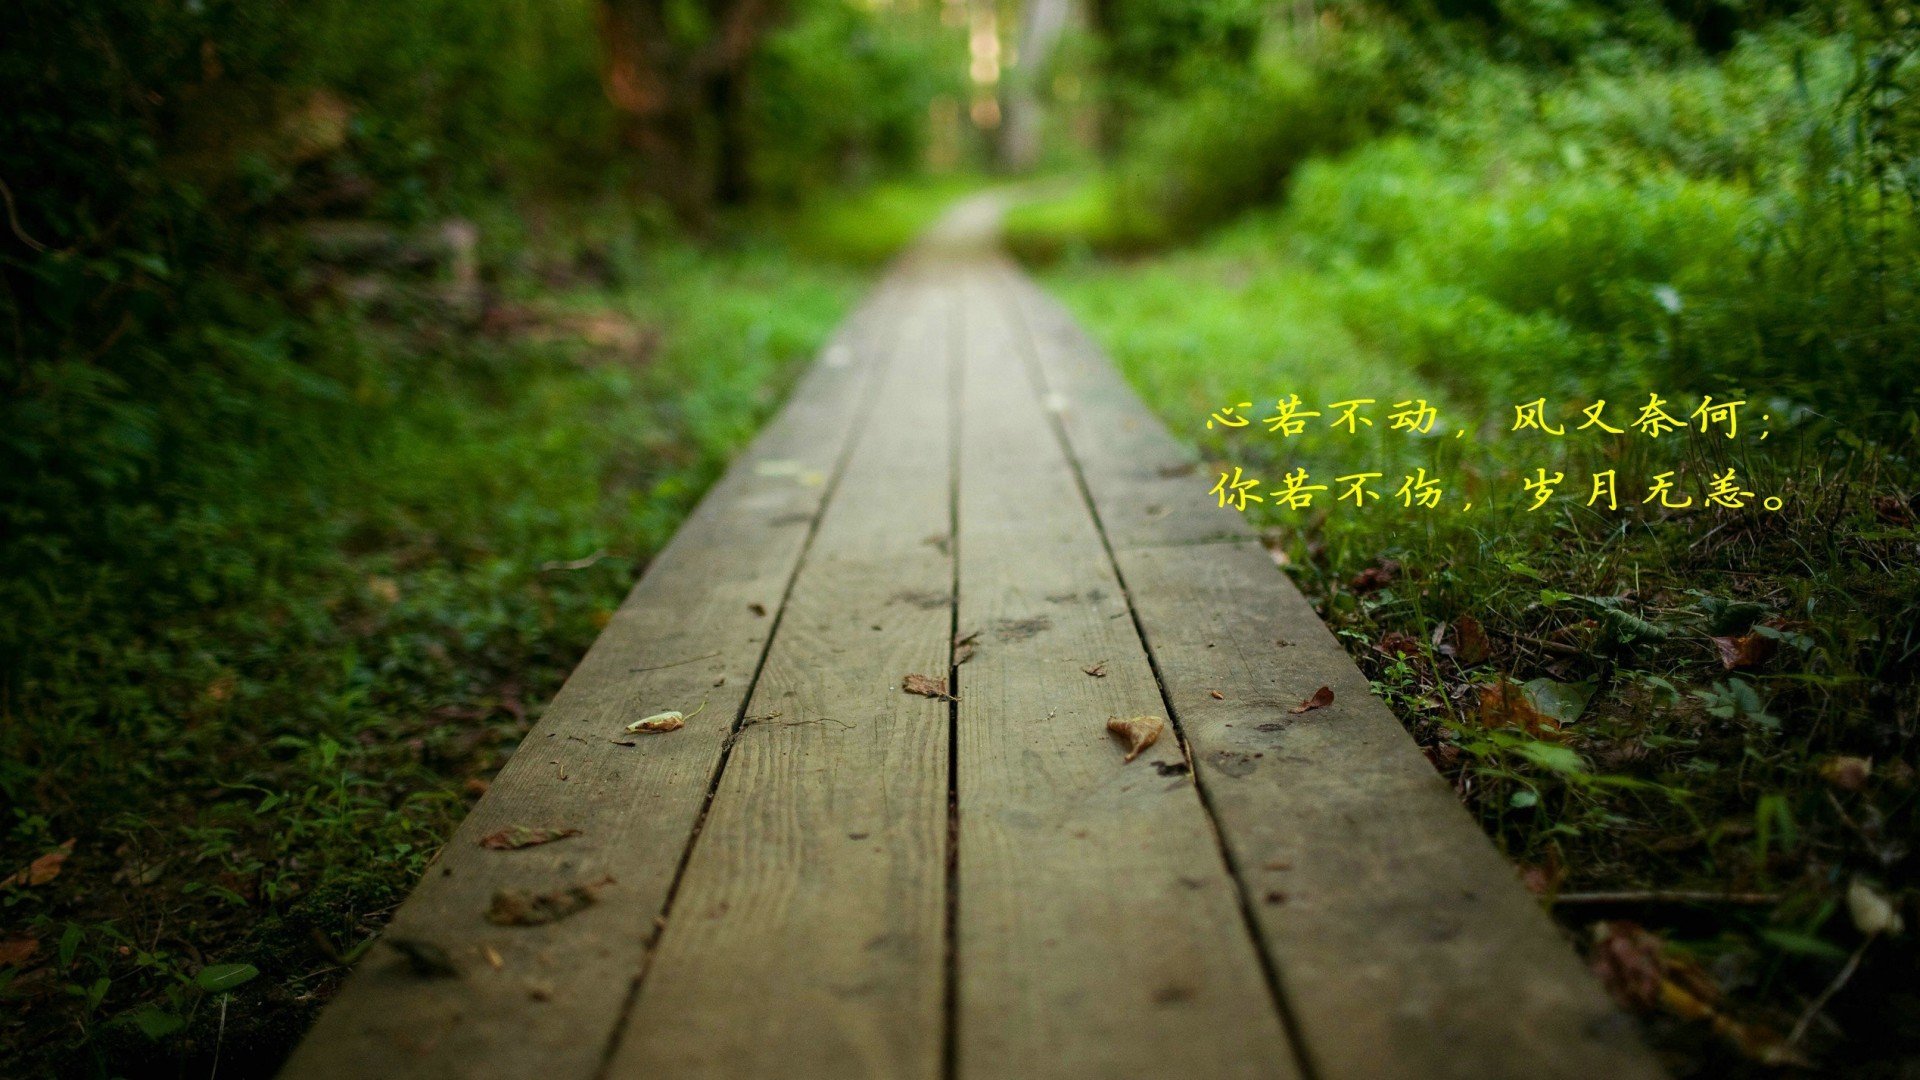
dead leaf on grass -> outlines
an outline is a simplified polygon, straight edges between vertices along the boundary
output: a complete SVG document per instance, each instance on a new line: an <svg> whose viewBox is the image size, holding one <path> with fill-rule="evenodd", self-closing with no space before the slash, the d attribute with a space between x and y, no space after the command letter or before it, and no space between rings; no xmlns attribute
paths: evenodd
<svg viewBox="0 0 1920 1080"><path fill-rule="evenodd" d="M581 834L581 830L576 828L547 828L520 826L507 827L487 835L479 841L480 846L492 850L516 850L548 843Z"/></svg>
<svg viewBox="0 0 1920 1080"><path fill-rule="evenodd" d="M1863 790L1871 776L1873 769L1872 758L1842 755L1828 758L1818 766L1819 775L1834 787L1851 792Z"/></svg>
<svg viewBox="0 0 1920 1080"><path fill-rule="evenodd" d="M1771 656L1776 646L1774 639L1755 633L1736 636L1717 636L1712 638L1717 648L1724 669L1730 671L1758 666Z"/></svg>
<svg viewBox="0 0 1920 1080"><path fill-rule="evenodd" d="M958 700L948 693L947 683L944 678L937 678L919 674L907 674L902 677L902 688L905 692L948 701Z"/></svg>
<svg viewBox="0 0 1920 1080"><path fill-rule="evenodd" d="M1375 648L1383 655L1391 657L1417 656L1421 650L1420 641L1413 636L1400 631L1390 631L1377 642Z"/></svg>
<svg viewBox="0 0 1920 1080"><path fill-rule="evenodd" d="M39 942L35 939L23 936L4 939L0 939L0 967L23 968L37 952Z"/></svg>
<svg viewBox="0 0 1920 1080"><path fill-rule="evenodd" d="M1401 565L1395 560L1383 560L1376 565L1365 568L1348 581L1349 587L1356 592L1367 593L1383 588L1393 583L1397 577Z"/></svg>
<svg viewBox="0 0 1920 1080"><path fill-rule="evenodd" d="M1856 875L1850 882L1846 897L1849 914L1857 929L1869 936L1881 934L1898 935L1904 928L1904 920L1891 901L1860 877Z"/></svg>
<svg viewBox="0 0 1920 1080"><path fill-rule="evenodd" d="M1537 737L1555 735L1582 715L1596 688L1592 682L1566 683L1543 677L1521 684L1505 679L1479 686L1479 714L1482 725L1489 728L1512 727L1519 728Z"/></svg>
<svg viewBox="0 0 1920 1080"><path fill-rule="evenodd" d="M49 883L59 876L65 862L71 854L76 840L71 838L55 850L42 855L34 860L26 867L0 882L0 888L37 886Z"/></svg>
<svg viewBox="0 0 1920 1080"><path fill-rule="evenodd" d="M1082 669L1084 673L1090 676L1100 678L1106 677L1107 673L1105 669L1108 662L1104 660L1096 664L1085 666Z"/></svg>
<svg viewBox="0 0 1920 1080"><path fill-rule="evenodd" d="M1672 954L1658 936L1633 921L1618 920L1597 923L1594 927L1594 947L1589 958L1590 966L1616 1001L1624 1007L1642 1013L1661 1011L1684 1020L1702 1022L1752 1060L1771 1065L1810 1065L1791 1043L1764 1025L1742 1023L1719 1010L1719 987L1698 963L1687 956Z"/></svg>
<svg viewBox="0 0 1920 1080"><path fill-rule="evenodd" d="M1288 711L1293 714L1300 714L1327 707L1334 702L1334 693L1330 687L1322 686L1308 698Z"/></svg>
<svg viewBox="0 0 1920 1080"><path fill-rule="evenodd" d="M610 876L593 883L573 885L547 893L537 893L521 889L504 889L496 892L486 916L488 921L501 926L532 926L548 924L570 916L597 902L599 892L614 881Z"/></svg>
<svg viewBox="0 0 1920 1080"><path fill-rule="evenodd" d="M1119 737L1125 742L1127 749L1125 761L1130 763L1143 751L1155 743L1165 727L1165 722L1162 718L1144 715L1129 718L1109 717L1106 726L1109 732Z"/></svg>
<svg viewBox="0 0 1920 1080"><path fill-rule="evenodd" d="M1485 661L1491 653L1491 641L1481 623L1471 615L1461 615L1444 628L1446 632L1440 647L1442 652L1452 655L1454 659L1463 665L1473 665Z"/></svg>

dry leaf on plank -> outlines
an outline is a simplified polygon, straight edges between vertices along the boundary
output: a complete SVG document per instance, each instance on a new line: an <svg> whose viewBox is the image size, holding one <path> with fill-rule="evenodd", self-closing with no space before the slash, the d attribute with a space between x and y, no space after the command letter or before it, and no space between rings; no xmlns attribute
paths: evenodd
<svg viewBox="0 0 1920 1080"><path fill-rule="evenodd" d="M1288 711L1293 714L1299 714L1326 707L1332 704L1334 700L1334 694L1330 687L1322 686L1308 698Z"/></svg>
<svg viewBox="0 0 1920 1080"><path fill-rule="evenodd" d="M579 912L597 901L599 892L614 880L609 876L597 882L570 886L547 893L537 893L521 889L504 889L496 892L486 916L488 921L503 926L535 926L554 922Z"/></svg>
<svg viewBox="0 0 1920 1080"><path fill-rule="evenodd" d="M637 733L666 733L679 730L685 726L685 715L678 711L666 711L642 719L627 725L626 731Z"/></svg>
<svg viewBox="0 0 1920 1080"><path fill-rule="evenodd" d="M388 936L384 939L386 944L405 958L412 973L423 978L459 977L463 973L445 948L435 943L421 939Z"/></svg>
<svg viewBox="0 0 1920 1080"><path fill-rule="evenodd" d="M944 678L937 678L919 674L907 674L902 677L902 689L906 692L932 698L953 701L958 700L948 693L947 683Z"/></svg>
<svg viewBox="0 0 1920 1080"><path fill-rule="evenodd" d="M1165 726L1163 718L1143 715L1129 718L1109 717L1106 726L1109 732L1119 737L1125 742L1127 749L1125 761L1131 762L1143 751L1156 742Z"/></svg>
<svg viewBox="0 0 1920 1080"><path fill-rule="evenodd" d="M515 850L548 843L581 834L581 830L574 828L539 828L515 825L504 828L483 837L479 842L480 846L493 850Z"/></svg>

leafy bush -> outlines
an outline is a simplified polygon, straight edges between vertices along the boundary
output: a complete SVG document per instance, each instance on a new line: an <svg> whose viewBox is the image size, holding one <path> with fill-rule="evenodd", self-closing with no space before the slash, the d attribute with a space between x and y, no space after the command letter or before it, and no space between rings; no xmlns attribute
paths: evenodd
<svg viewBox="0 0 1920 1080"><path fill-rule="evenodd" d="M1262 51L1248 68L1224 70L1192 89L1157 103L1130 128L1117 171L1120 200L1139 205L1177 236L1201 231L1280 194L1297 168L1311 157L1340 151L1361 140L1392 106L1393 84L1386 75L1387 48L1382 38L1352 31L1314 44L1284 43Z"/></svg>

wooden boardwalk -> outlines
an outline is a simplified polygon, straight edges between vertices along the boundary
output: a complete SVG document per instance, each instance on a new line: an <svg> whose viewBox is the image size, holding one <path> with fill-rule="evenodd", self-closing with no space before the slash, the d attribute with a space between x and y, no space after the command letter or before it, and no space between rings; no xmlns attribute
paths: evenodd
<svg viewBox="0 0 1920 1080"><path fill-rule="evenodd" d="M1646 1077L1658 1066L1306 603L1232 513L1215 509L1192 452L1175 443L1067 316L991 249L992 204L962 206L891 273L824 351L787 406L681 528L394 920L387 941L445 954L458 974L431 974L389 943L372 950L288 1065L287 1077L785 1078ZM487 916L502 891L541 894L583 886L597 901L546 925L498 925ZM1166 734L1128 764L1107 718L1165 716ZM580 829L579 836L519 850L489 850L480 839L513 826ZM626 735L629 722L670 709L693 714L679 732ZM908 673L948 679L957 702L903 693ZM1289 713L1324 684L1332 706Z"/></svg>

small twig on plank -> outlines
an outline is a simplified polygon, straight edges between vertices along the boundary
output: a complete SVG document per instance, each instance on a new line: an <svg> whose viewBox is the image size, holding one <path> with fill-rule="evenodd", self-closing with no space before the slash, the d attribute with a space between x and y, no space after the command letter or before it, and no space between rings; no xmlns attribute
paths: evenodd
<svg viewBox="0 0 1920 1080"><path fill-rule="evenodd" d="M844 730L854 730L857 726L835 718L823 717L817 719L805 720L781 721L778 726L800 726L816 724L837 724Z"/></svg>
<svg viewBox="0 0 1920 1080"><path fill-rule="evenodd" d="M630 668L630 672L637 673L658 670L680 666L719 656L720 652L716 651L705 655L671 663L646 667L638 667Z"/></svg>
<svg viewBox="0 0 1920 1080"><path fill-rule="evenodd" d="M1695 904L1768 905L1778 903L1781 897L1776 894L1745 892L1718 892L1702 890L1651 890L1647 891L1602 891L1562 893L1552 899L1555 906L1608 906L1642 904Z"/></svg>

